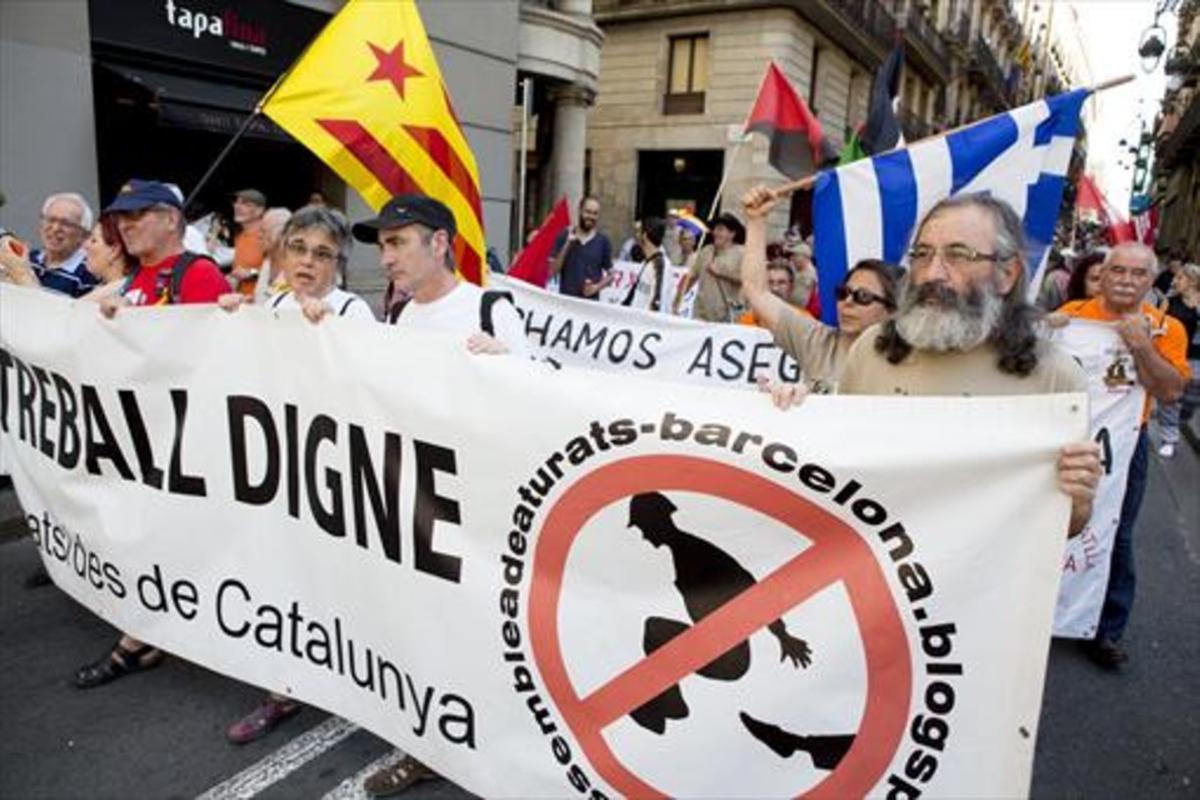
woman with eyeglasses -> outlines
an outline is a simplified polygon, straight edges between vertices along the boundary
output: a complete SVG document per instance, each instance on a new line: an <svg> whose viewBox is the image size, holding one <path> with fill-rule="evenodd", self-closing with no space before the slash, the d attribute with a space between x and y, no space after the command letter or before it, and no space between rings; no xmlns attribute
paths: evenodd
<svg viewBox="0 0 1200 800"><path fill-rule="evenodd" d="M277 286L277 290L267 298L265 305L268 309L300 311L315 322L327 314L376 322L376 317L366 302L357 295L338 288L335 284L340 267L346 263L352 242L348 220L338 211L325 207L309 206L300 209L290 217L281 234L278 251L282 254L284 283ZM221 308L232 310L252 300L238 291L221 296Z"/></svg>
<svg viewBox="0 0 1200 800"><path fill-rule="evenodd" d="M266 308L302 313L315 323L330 314L375 322L376 318L365 301L355 294L337 288L334 284L340 267L348 260L352 239L349 223L340 212L323 206L307 206L294 213L284 226L277 251L282 259L282 276L284 283L267 299ZM271 691L254 710L228 727L226 734L231 743L245 744L258 739L303 710L304 705L292 698ZM231 312L252 300L240 292L231 292L222 296L219 303L222 308Z"/></svg>
<svg viewBox="0 0 1200 800"><path fill-rule="evenodd" d="M862 331L885 318L895 310L899 268L881 261L865 260L856 264L836 291L838 318L838 327L832 327L794 308L769 290L765 266L766 238L766 219L778 200L766 186L756 186L742 197L746 221L746 241L741 268L743 293L758 320L772 332L776 343L799 363L805 384L811 392L830 393L836 387L848 349Z"/></svg>

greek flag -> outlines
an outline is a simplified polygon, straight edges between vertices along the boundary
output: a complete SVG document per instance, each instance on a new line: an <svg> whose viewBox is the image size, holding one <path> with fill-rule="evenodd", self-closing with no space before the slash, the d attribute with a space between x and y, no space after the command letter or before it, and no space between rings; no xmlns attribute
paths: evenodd
<svg viewBox="0 0 1200 800"><path fill-rule="evenodd" d="M1048 98L986 119L958 131L843 166L820 175L814 189L815 258L819 270L821 303L827 322L836 322L835 290L855 263L870 257L901 264L918 220L937 202L958 192L987 192L1008 202L1022 218L1027 239L1027 262L1032 270L1031 291L1036 292L1054 231L1079 122L1080 106L1091 90L1082 89Z"/></svg>

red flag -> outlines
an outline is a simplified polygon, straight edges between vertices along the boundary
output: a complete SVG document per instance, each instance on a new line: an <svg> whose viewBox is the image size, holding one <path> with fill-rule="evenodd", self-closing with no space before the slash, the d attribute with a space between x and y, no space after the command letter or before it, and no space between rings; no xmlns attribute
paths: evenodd
<svg viewBox="0 0 1200 800"><path fill-rule="evenodd" d="M769 163L783 174L793 179L800 178L825 161L825 155L831 155L835 161L838 153L823 153L823 133L820 123L797 93L781 70L771 61L762 81L756 101L747 119L745 133L756 131L766 135L770 141ZM806 141L812 160L804 158Z"/></svg>
<svg viewBox="0 0 1200 800"><path fill-rule="evenodd" d="M1094 216L1102 222L1107 222L1107 203L1101 191L1090 176L1085 174L1081 176L1078 182L1076 200L1076 207L1082 216Z"/></svg>
<svg viewBox="0 0 1200 800"><path fill-rule="evenodd" d="M1106 237L1110 245L1139 241L1133 223L1109 202L1103 192L1090 176L1084 174L1079 180L1077 189L1076 204L1077 211L1080 217L1093 220L1104 228Z"/></svg>
<svg viewBox="0 0 1200 800"><path fill-rule="evenodd" d="M555 239L570 223L570 211L565 195L555 206L528 244L517 256L507 274L510 276L544 288L549 276L549 263Z"/></svg>

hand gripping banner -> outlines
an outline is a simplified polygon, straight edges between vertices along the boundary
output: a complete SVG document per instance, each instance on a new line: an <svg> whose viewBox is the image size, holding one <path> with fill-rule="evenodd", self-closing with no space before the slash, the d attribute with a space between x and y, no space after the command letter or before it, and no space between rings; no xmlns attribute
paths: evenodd
<svg viewBox="0 0 1200 800"><path fill-rule="evenodd" d="M209 306L130 309L103 321L93 305L2 285L0 299L0 439L35 543L58 586L121 629L216 671L324 707L382 735L473 793L506 797L727 796L1015 796L1027 793L1069 504L1054 486L1056 449L1087 434L1085 397L1070 395L994 399L817 397L784 414L756 394L468 354L463 341L335 318L316 326L249 307L231 315Z"/></svg>

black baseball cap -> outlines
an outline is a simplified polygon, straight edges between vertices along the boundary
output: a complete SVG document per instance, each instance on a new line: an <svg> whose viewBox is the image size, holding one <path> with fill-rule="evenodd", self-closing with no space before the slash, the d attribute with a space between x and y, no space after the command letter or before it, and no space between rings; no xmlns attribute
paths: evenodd
<svg viewBox="0 0 1200 800"><path fill-rule="evenodd" d="M352 230L355 239L361 242L373 244L378 242L378 232L383 229L401 228L413 224L421 224L433 230L446 230L451 240L456 234L456 224L454 216L448 207L439 201L425 195L407 194L394 197L385 204L377 217L359 222L354 224Z"/></svg>

